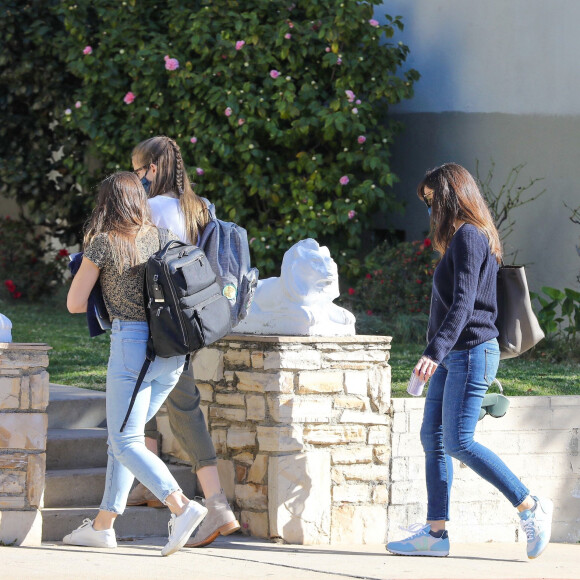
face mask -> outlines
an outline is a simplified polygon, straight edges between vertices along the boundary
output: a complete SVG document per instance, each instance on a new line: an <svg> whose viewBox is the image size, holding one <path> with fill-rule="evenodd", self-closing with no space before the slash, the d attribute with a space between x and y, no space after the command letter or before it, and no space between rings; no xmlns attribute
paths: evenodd
<svg viewBox="0 0 580 580"><path fill-rule="evenodd" d="M150 188L152 182L146 177L148 172L148 170L141 179L141 182L147 194L149 194Z"/></svg>

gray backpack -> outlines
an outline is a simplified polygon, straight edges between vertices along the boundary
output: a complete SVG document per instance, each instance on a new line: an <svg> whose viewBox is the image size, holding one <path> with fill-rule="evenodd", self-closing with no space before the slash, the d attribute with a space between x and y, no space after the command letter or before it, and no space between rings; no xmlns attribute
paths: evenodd
<svg viewBox="0 0 580 580"><path fill-rule="evenodd" d="M253 299L258 280L259 272L257 268L251 267L249 247L246 230L232 222L226 222L216 218L215 206L206 199L200 198L206 203L211 219L203 231L198 244L207 257L221 287L223 295L228 299L230 305L232 329L246 316Z"/></svg>

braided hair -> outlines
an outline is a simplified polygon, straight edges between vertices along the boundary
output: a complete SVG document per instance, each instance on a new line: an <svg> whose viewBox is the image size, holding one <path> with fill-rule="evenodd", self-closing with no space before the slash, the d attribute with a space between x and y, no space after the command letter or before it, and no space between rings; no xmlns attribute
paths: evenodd
<svg viewBox="0 0 580 580"><path fill-rule="evenodd" d="M132 152L132 157L137 166L141 167L155 164L157 168L155 180L152 182L149 194L150 198L166 194L174 194L179 200L181 209L184 215L186 231L190 242L196 243L198 236L210 219L205 203L196 195L191 186L183 160L180 148L176 141L166 136L157 136L139 143Z"/></svg>

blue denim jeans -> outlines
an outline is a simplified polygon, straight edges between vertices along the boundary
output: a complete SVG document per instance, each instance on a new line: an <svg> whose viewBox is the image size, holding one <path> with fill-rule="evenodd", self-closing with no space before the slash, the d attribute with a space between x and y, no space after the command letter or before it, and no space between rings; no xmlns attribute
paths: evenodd
<svg viewBox="0 0 580 580"><path fill-rule="evenodd" d="M470 349L451 351L443 360L430 380L426 398L421 434L421 439L426 459L426 477L428 500L427 520L449 520L450 493L453 479L453 469L451 457L458 459L498 489L516 508L528 496L529 491L497 455L473 439L483 398L489 386L496 376L500 355L497 339L493 339Z"/></svg>
<svg viewBox="0 0 580 580"><path fill-rule="evenodd" d="M148 488L163 502L169 494L181 489L163 461L145 447L144 434L145 423L156 413L177 382L183 369L185 357L157 358L150 366L139 391L129 419L123 431L120 431L139 372L145 360L148 326L146 322L121 321L115 318L112 325L110 354L107 372L106 389L106 410L108 433L108 458L105 489L100 509L120 514L124 511L128 495L135 477Z"/></svg>

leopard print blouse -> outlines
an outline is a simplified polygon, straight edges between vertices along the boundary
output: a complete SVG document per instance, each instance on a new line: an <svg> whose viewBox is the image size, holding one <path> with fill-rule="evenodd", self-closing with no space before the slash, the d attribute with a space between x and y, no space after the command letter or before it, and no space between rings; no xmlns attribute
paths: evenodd
<svg viewBox="0 0 580 580"><path fill-rule="evenodd" d="M146 321L143 288L146 262L151 255L160 249L159 235L156 228L151 228L135 239L140 263L133 267L125 266L120 274L114 262L111 245L106 233L98 234L84 251L84 256L96 265L100 270L100 281L106 306L111 320L115 318L127 321ZM173 233L169 232L168 239L178 239Z"/></svg>

